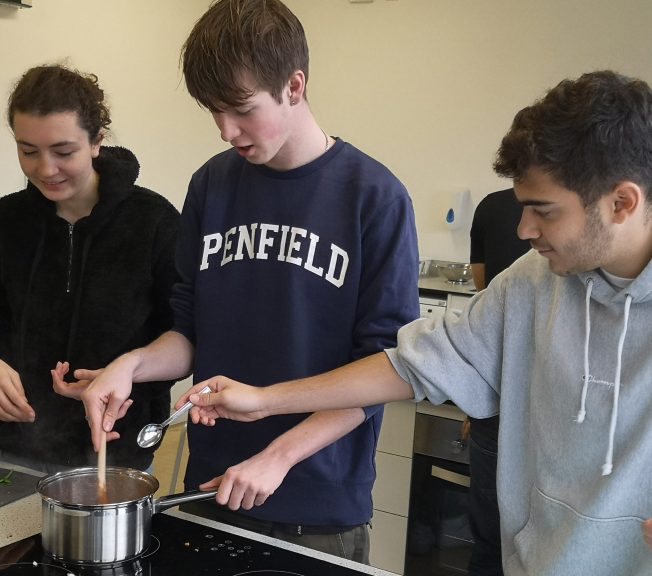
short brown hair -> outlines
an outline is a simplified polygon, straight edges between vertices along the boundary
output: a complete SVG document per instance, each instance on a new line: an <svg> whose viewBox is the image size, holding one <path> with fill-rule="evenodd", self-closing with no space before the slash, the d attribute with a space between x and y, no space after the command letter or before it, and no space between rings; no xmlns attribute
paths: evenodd
<svg viewBox="0 0 652 576"><path fill-rule="evenodd" d="M284 85L295 71L302 70L308 81L309 55L304 29L295 15L280 0L217 0L196 23L182 49L181 58L186 85L190 94L205 108L215 111L220 103L229 106L240 106L252 94L242 86L244 72L253 76L257 89L267 90L278 102L282 102L282 92Z"/></svg>
<svg viewBox="0 0 652 576"><path fill-rule="evenodd" d="M7 119L12 130L14 125L14 116L16 112L42 116L54 113L69 112L77 112L79 126L87 132L91 142L97 142L102 131L107 129L111 122L109 110L104 100L104 91L99 87L97 75L85 74L61 65L45 65L31 68L17 82L10 96L7 111Z"/></svg>

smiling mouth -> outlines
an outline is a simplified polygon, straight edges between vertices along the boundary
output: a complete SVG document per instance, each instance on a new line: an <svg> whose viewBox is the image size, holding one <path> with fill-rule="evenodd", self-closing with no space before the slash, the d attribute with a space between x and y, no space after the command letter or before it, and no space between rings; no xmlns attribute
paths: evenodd
<svg viewBox="0 0 652 576"><path fill-rule="evenodd" d="M553 249L549 247L539 247L533 244L530 246L540 254L544 254L544 255L553 251Z"/></svg>

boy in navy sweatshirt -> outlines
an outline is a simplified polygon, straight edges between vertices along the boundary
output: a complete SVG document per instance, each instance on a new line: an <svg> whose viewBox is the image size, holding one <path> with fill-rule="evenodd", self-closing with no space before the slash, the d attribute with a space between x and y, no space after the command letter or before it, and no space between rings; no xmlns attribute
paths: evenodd
<svg viewBox="0 0 652 576"><path fill-rule="evenodd" d="M183 48L183 70L189 93L211 113L223 139L234 147L212 158L192 176L182 215L177 264L181 277L172 297L175 320L174 329L146 347L119 357L83 394L97 447L101 423L110 431L121 404L129 398L132 382L142 382L163 374L172 379L193 372L195 383L221 373L259 385L317 374L396 345L397 328L418 317L418 254L412 203L405 188L388 169L343 140L329 136L315 120L307 100L308 50L303 29L297 18L278 0L219 0L199 19ZM224 420L213 427L189 425L190 454L185 481L187 488L219 487L217 502L242 512L226 521L357 561L368 562L368 524L372 514L371 492L375 476L374 454L382 420L382 405L309 414L275 416L252 425ZM220 509L211 501L192 510L213 517ZM79 371L79 379L95 375Z"/></svg>

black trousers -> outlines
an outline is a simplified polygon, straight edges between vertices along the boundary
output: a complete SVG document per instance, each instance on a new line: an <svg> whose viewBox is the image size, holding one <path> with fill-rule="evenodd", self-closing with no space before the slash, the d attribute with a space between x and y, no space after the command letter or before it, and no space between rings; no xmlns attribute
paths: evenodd
<svg viewBox="0 0 652 576"><path fill-rule="evenodd" d="M496 483L498 416L482 420L471 419L471 425L469 449L471 482L470 487L470 516L472 532L475 542L469 564L469 576L503 576L501 551L500 520L497 500Z"/></svg>

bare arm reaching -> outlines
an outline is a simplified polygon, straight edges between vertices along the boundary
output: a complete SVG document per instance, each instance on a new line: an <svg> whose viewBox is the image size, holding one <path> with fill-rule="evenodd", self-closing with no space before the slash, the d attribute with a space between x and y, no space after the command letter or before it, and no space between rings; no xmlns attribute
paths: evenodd
<svg viewBox="0 0 652 576"><path fill-rule="evenodd" d="M402 379L395 370L383 351L344 366L317 376L273 385L263 388L252 387L221 376L212 378L194 386L179 400L178 406L189 399L197 406L191 410L191 417L194 423L213 424L218 417L244 421L251 421L275 414L298 413L366 406L413 398L414 393L409 383ZM207 384L217 393L199 395L198 391Z"/></svg>

